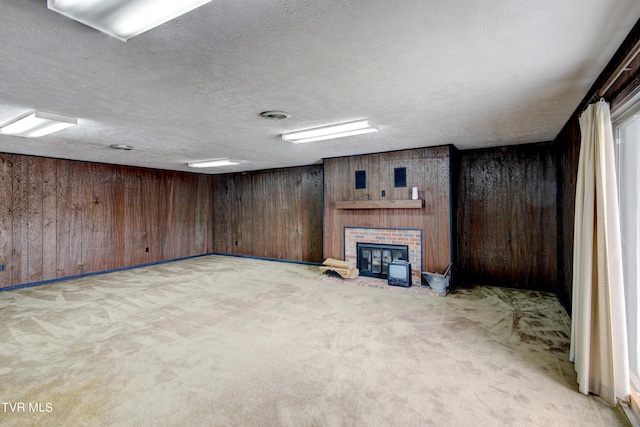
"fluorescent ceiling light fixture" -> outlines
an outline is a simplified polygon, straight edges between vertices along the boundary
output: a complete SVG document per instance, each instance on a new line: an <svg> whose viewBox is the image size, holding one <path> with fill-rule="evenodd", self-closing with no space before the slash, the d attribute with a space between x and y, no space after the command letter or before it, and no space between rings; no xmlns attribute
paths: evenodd
<svg viewBox="0 0 640 427"><path fill-rule="evenodd" d="M188 163L188 166L194 168L203 168L216 167L236 165L242 163L239 161L235 161L228 159L212 159L214 160L197 161Z"/></svg>
<svg viewBox="0 0 640 427"><path fill-rule="evenodd" d="M70 18L123 41L138 35L201 6L212 0L47 0L48 8Z"/></svg>
<svg viewBox="0 0 640 427"><path fill-rule="evenodd" d="M377 126L369 120L360 120L356 121L311 129L282 134L282 139L294 143L304 143L343 137L362 134L374 132L378 131Z"/></svg>
<svg viewBox="0 0 640 427"><path fill-rule="evenodd" d="M35 111L12 122L0 128L0 134L18 136L31 138L35 138L50 134L64 129L73 126L77 125L77 119L39 111Z"/></svg>

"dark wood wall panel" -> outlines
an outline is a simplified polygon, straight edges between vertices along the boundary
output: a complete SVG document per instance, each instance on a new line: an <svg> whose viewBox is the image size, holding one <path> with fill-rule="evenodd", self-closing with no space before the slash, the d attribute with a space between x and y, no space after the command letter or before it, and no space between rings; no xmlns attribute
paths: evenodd
<svg viewBox="0 0 640 427"><path fill-rule="evenodd" d="M211 253L213 249L213 180L211 176L27 156L0 153L0 264L6 265L6 271L0 271L0 287L6 287L190 256Z"/></svg>
<svg viewBox="0 0 640 427"><path fill-rule="evenodd" d="M150 206L157 207L151 210L145 217L151 218L152 223L156 224L153 228L153 236L170 236L170 238L157 241L154 246L156 249L149 254L155 259L171 259L176 258L176 252L174 243L176 235L174 209L175 207L173 201L176 197L175 188L176 176L172 176L167 179L160 179L154 182L157 188L152 188L153 195L151 195ZM211 234L211 231L202 230L202 233L206 233ZM206 229L208 222L206 222L202 226ZM206 251L198 252L199 253L209 253L210 250ZM202 215L197 218L204 220ZM209 192L208 198L212 198ZM200 229L200 225L195 225Z"/></svg>
<svg viewBox="0 0 640 427"><path fill-rule="evenodd" d="M71 205L70 176L71 166L71 162L62 160L56 160L56 180L55 184L56 190L56 206L55 210L56 224L56 268L55 277L66 277L71 275L71 235L70 228L72 212Z"/></svg>
<svg viewBox="0 0 640 427"><path fill-rule="evenodd" d="M125 241L125 259L135 265L146 263L145 257L147 244L146 240L145 211L144 194L142 186L142 175L131 170L131 173L125 175L125 219L124 226L127 237ZM154 200L150 196L150 202Z"/></svg>
<svg viewBox="0 0 640 427"><path fill-rule="evenodd" d="M444 146L375 154L328 159L324 160L324 257L344 259L344 226L351 226L383 228L417 228L423 230L423 271L444 271L451 260L451 213L450 188L451 148ZM423 209L335 209L336 201L398 200L406 200L411 198L411 190L414 186L419 188L419 198L426 200ZM394 188L394 168L406 167L407 179L406 187ZM367 184L366 189L355 189L355 171L366 170ZM385 191L384 198L381 191Z"/></svg>
<svg viewBox="0 0 640 427"><path fill-rule="evenodd" d="M321 167L307 169L307 173L302 174L302 178L301 186L303 190L301 193L301 203L304 208L300 213L302 228L302 252L301 259L318 260L322 260L323 253L322 248L322 241L323 213L322 209L323 187L323 175ZM304 232L308 230L313 232Z"/></svg>
<svg viewBox="0 0 640 427"><path fill-rule="evenodd" d="M213 225L214 229L213 234L213 247L215 252L230 254L233 253L235 244L232 245L232 238L234 234L235 226L232 215L235 201L235 179L233 174L225 174L223 175L217 175L213 177L213 195L212 199L214 220Z"/></svg>
<svg viewBox="0 0 640 427"><path fill-rule="evenodd" d="M549 144L530 144L522 146L460 152L458 176L459 185L458 198L458 246L459 262L457 274L459 280L473 283L515 287L548 291L557 291L557 234L556 230L557 204L556 166L554 148Z"/></svg>
<svg viewBox="0 0 640 427"><path fill-rule="evenodd" d="M305 166L299 167L245 173L217 175L213 177L213 205L214 219L213 252L308 262L322 262L322 165Z"/></svg>
<svg viewBox="0 0 640 427"><path fill-rule="evenodd" d="M57 244L56 240L57 232L57 220L56 216L57 202L56 198L57 192L57 169L55 159L42 158L43 175L42 196L43 194L42 207L42 219L43 223L42 238L42 248L43 253L42 264L42 280L50 280L56 278L57 262Z"/></svg>
<svg viewBox="0 0 640 427"><path fill-rule="evenodd" d="M556 139L558 153L558 189L559 193L558 238L558 273L559 277L558 296L567 311L571 313L573 271L574 223L575 201L576 183L581 134L579 128L578 119L576 116L563 130Z"/></svg>
<svg viewBox="0 0 640 427"><path fill-rule="evenodd" d="M13 218L12 214L13 204L13 181L14 171L13 166L14 160L12 155L0 153L0 263L4 265L6 270L0 272L0 287L4 287L9 286L12 282L12 273L10 268L13 248L12 241Z"/></svg>
<svg viewBox="0 0 640 427"><path fill-rule="evenodd" d="M114 215L114 220L116 224L125 224L125 191L126 193L125 186L126 186L125 173L121 173L116 169L114 169L115 175L115 185L116 189L113 209ZM116 226L114 232L115 243L114 241L115 252L112 257L113 263L113 268L121 268L127 266L126 249L126 243L129 237L126 233L126 227L122 226Z"/></svg>
<svg viewBox="0 0 640 427"><path fill-rule="evenodd" d="M56 202L55 214L56 228L56 248L55 246L56 268L55 277L63 277L70 276L70 220L71 216L70 201L70 161L54 161L56 169L55 194Z"/></svg>
<svg viewBox="0 0 640 427"><path fill-rule="evenodd" d="M93 267L95 255L95 245L93 232L95 207L93 201L93 182L95 165L91 163L79 165L79 172L80 180L78 181L81 188L81 198L79 201L79 208L81 212L81 225L80 244L81 250L79 262L79 273L83 274L94 271Z"/></svg>
<svg viewBox="0 0 640 427"><path fill-rule="evenodd" d="M75 162L70 162L70 186L69 191L71 195L70 202L71 213L70 226L70 274L73 276L82 274L82 257L83 242L82 238L83 206L83 163ZM18 284L24 282L15 282Z"/></svg>
<svg viewBox="0 0 640 427"><path fill-rule="evenodd" d="M27 224L28 206L27 197L28 193L27 168L28 158L23 156L14 156L13 178L12 183L13 188L12 233L12 260L11 264L7 266L12 275L12 279L11 284L28 282Z"/></svg>
<svg viewBox="0 0 640 427"><path fill-rule="evenodd" d="M196 253L211 253L213 250L213 234L209 225L212 219L212 193L213 195L212 179L204 175L197 175L197 190L195 194L196 202L194 214L195 214L194 222L195 226L194 231L194 246L192 251Z"/></svg>
<svg viewBox="0 0 640 427"><path fill-rule="evenodd" d="M26 249L27 255L27 281L35 281L43 275L43 242L42 238L43 228L43 177L42 158L30 157L27 160L27 223L26 239L27 245Z"/></svg>

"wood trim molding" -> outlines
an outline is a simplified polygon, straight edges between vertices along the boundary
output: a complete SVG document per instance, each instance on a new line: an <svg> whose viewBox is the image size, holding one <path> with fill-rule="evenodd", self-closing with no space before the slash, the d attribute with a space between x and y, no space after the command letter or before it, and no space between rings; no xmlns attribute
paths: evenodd
<svg viewBox="0 0 640 427"><path fill-rule="evenodd" d="M424 207L424 200L420 199L415 200L389 200L367 201L335 201L335 209L420 209Z"/></svg>

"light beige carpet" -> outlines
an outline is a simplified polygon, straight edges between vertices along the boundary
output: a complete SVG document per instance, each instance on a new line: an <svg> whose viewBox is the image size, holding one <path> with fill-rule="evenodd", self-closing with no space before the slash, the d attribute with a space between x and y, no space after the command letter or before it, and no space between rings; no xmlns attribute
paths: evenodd
<svg viewBox="0 0 640 427"><path fill-rule="evenodd" d="M606 426L625 425L620 411L607 406L597 398L578 394L572 365L568 360L569 319L553 295L486 287L456 291L445 298L402 293L319 280L317 267L219 256L211 256L0 293L0 425L299 426L506 426Z"/></svg>

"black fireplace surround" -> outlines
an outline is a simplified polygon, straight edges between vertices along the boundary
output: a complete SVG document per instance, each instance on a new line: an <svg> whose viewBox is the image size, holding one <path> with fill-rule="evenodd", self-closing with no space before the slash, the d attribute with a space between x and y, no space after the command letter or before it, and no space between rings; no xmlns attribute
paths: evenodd
<svg viewBox="0 0 640 427"><path fill-rule="evenodd" d="M403 260L408 261L408 245L398 245L367 243L356 243L357 255L357 266L361 275L387 279L388 267L389 262L397 260Z"/></svg>

